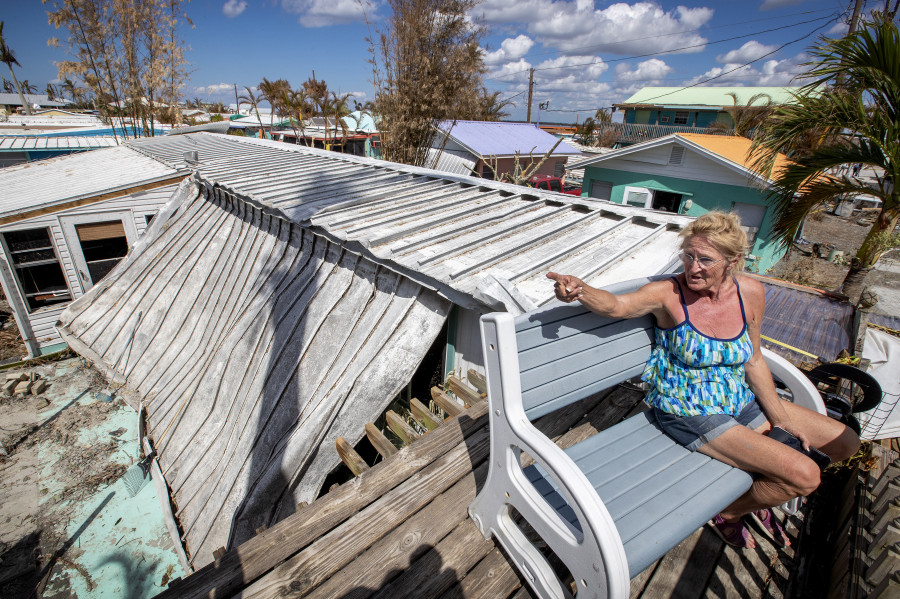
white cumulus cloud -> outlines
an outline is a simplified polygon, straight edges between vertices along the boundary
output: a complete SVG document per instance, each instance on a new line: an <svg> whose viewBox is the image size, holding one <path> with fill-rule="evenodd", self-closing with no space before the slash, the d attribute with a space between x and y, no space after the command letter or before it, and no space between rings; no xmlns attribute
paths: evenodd
<svg viewBox="0 0 900 599"><path fill-rule="evenodd" d="M497 50L490 52L484 51L484 60L485 64L490 65L500 64L510 61L515 61L523 57L534 46L534 41L527 35L521 34L514 38L508 38L501 42L501 47Z"/></svg>
<svg viewBox="0 0 900 599"><path fill-rule="evenodd" d="M643 82L647 86L656 84L672 71L673 69L662 60L654 58L638 63L636 68L632 69L629 63L621 63L616 66L616 78L620 81L634 81Z"/></svg>
<svg viewBox="0 0 900 599"><path fill-rule="evenodd" d="M194 88L195 94L214 96L227 93L234 94L234 85L230 83L220 83L218 84L211 84L206 86L202 86ZM241 87L239 87L239 93L242 94L246 91ZM257 90L253 87L254 94Z"/></svg>
<svg viewBox="0 0 900 599"><path fill-rule="evenodd" d="M372 18L371 3L366 3L365 10L357 0L281 0L282 9L290 13L299 15L299 23L305 27L322 27L363 21L365 12L368 11Z"/></svg>
<svg viewBox="0 0 900 599"><path fill-rule="evenodd" d="M235 18L244 12L248 6L247 2L243 0L227 0L223 6L222 11L225 16L229 18Z"/></svg>
<svg viewBox="0 0 900 599"><path fill-rule="evenodd" d="M639 54L672 50L687 46L699 46L682 52L699 52L706 41L704 37L691 31L707 23L713 16L713 9L704 7L690 8L680 6L667 12L657 2L643 1L630 4L619 2L600 9L595 9L593 0L486 0L474 10L476 17L481 17L488 25L523 24L533 39L546 46L572 53L607 52L618 54Z"/></svg>
<svg viewBox="0 0 900 599"><path fill-rule="evenodd" d="M732 50L722 55L717 55L716 60L721 63L746 63L757 59L776 50L777 46L773 45L767 45L751 40L742 45L740 48Z"/></svg>

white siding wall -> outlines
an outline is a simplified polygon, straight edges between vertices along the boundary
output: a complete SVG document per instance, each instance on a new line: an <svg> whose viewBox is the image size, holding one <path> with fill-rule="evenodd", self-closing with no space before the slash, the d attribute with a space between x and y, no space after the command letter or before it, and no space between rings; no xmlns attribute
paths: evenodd
<svg viewBox="0 0 900 599"><path fill-rule="evenodd" d="M747 186L750 179L745 173L730 169L687 147L681 165L668 165L668 159L672 145L668 145L643 152L642 160L631 160L626 156L601 162L596 166L608 169L662 176L698 181L738 186Z"/></svg>
<svg viewBox="0 0 900 599"><path fill-rule="evenodd" d="M59 217L118 211L129 213L139 236L147 229L146 216L156 214L161 206L167 202L178 186L170 185L151 190L132 194L25 220L17 223L0 226L0 233L10 231L48 227L65 275L73 300L84 294L71 251L66 242ZM41 348L58 344L63 341L54 327L60 314L69 304L63 303L40 309L30 314L26 311L27 302L22 296L13 274L10 260L3 254L2 283L3 289L13 310L17 323L31 355L36 355Z"/></svg>

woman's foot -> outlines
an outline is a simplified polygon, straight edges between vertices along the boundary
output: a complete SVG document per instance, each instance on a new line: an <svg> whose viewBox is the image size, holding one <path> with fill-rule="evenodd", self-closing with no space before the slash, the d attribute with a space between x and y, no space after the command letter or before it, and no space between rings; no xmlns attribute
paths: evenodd
<svg viewBox="0 0 900 599"><path fill-rule="evenodd" d="M751 513L749 516L757 524L761 531L765 532L773 541L776 545L785 547L792 545L789 538L775 516L773 511L769 508L765 508Z"/></svg>
<svg viewBox="0 0 900 599"><path fill-rule="evenodd" d="M727 521L721 514L717 514L710 522L714 531L729 545L738 548L755 548L756 544L755 540L751 533L749 532L740 518L735 521Z"/></svg>

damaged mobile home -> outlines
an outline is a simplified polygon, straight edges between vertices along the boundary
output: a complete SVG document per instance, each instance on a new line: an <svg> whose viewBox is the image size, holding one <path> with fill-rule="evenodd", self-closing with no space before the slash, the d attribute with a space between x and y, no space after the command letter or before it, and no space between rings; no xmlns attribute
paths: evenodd
<svg viewBox="0 0 900 599"><path fill-rule="evenodd" d="M216 548L235 545L295 511L298 502L314 500L327 473L337 465L335 438L359 439L363 430L407 384L435 339L445 331L444 371L481 366L478 316L499 309L518 313L551 301L552 291L544 277L548 270L571 272L596 285L675 269L677 234L690 218L614 204L585 204L531 189L262 140L247 140L201 133L128 142L127 147L171 168L193 170L120 266L62 313L59 328L68 344L138 396L146 409L148 430L176 506L188 551L196 567L211 562Z"/></svg>
<svg viewBox="0 0 900 599"><path fill-rule="evenodd" d="M123 258L157 212L171 197L180 181L190 173L188 169L171 167L127 147L109 147L75 155L59 157L0 169L0 188L3 192L0 202L0 280L30 357L47 354L65 347L54 325L63 309L97 283Z"/></svg>

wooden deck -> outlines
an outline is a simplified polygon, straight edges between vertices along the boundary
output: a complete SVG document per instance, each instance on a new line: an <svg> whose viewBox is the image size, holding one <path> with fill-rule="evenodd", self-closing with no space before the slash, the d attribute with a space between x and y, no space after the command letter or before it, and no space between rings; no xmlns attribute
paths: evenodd
<svg viewBox="0 0 900 599"><path fill-rule="evenodd" d="M498 546L483 538L467 515L467 508L486 478L488 466L489 437L486 402L481 402L452 418L403 449L231 551L218 552L216 561L185 579L174 581L160 597L390 597L447 597L530 598L529 589ZM790 595L790 573L799 566L792 548L777 550L758 533L759 548L737 552L726 545L706 526L631 581L632 598L680 597L778 598ZM641 394L633 388L621 387L549 416L535 423L561 446L567 447L641 409ZM790 517L787 525L795 546L802 548L802 517Z"/></svg>

